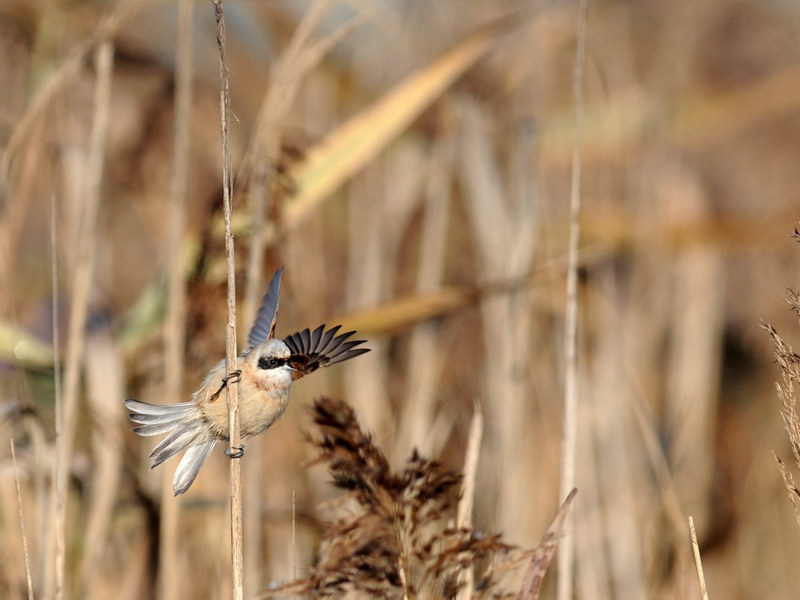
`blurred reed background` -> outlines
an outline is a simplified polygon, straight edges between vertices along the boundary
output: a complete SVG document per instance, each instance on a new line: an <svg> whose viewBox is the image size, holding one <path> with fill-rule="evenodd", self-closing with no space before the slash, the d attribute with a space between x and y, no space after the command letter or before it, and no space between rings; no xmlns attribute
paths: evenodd
<svg viewBox="0 0 800 600"><path fill-rule="evenodd" d="M272 270L286 264L278 334L338 321L370 338L371 354L296 383L288 413L263 437L248 441L244 462L246 595L303 575L314 561L324 521L319 506L336 495L323 468L303 466L314 454L301 433L312 429L305 406L322 393L346 399L396 467L415 449L461 471L476 408L485 421L474 492L475 528L504 533L504 541L532 548L544 534L558 507L563 381L563 338L577 3L530 0L279 1L229 0L226 4L232 101L240 335L244 335ZM783 0L590 1L587 43L579 329L580 392L575 515L576 598L698 598L686 517L693 515L712 599L797 598L800 538L772 452L790 456L773 384L779 375L761 319L771 322L791 340L796 322L783 300L783 289L800 281L798 245L790 238L800 208L800 5ZM173 499L167 485L175 465L149 472L146 457L153 443L133 436L121 401L126 395L152 402L184 401L224 352L225 294L216 48L211 3L186 0L4 0L0 5L0 362L0 596L27 598L22 535L8 438L15 446L33 588L37 598L225 598L229 596L228 462L219 451L187 495ZM555 597L551 573L542 596ZM65 559L65 582L52 565ZM53 482L54 464L67 475Z"/></svg>

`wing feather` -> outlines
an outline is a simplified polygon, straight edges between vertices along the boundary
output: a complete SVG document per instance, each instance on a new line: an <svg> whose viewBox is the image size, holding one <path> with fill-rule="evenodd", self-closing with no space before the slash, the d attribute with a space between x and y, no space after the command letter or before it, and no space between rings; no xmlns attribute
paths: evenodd
<svg viewBox="0 0 800 600"><path fill-rule="evenodd" d="M325 325L323 324L315 329L311 336L311 347L317 347L322 337L324 331Z"/></svg>
<svg viewBox="0 0 800 600"><path fill-rule="evenodd" d="M284 268L280 267L273 276L268 287L248 336L248 346L252 348L270 337L274 335L275 326L279 307L280 291L281 284Z"/></svg>
<svg viewBox="0 0 800 600"><path fill-rule="evenodd" d="M327 331L320 341L318 348L320 348L320 351L326 347L334 337L341 327L341 325L338 325Z"/></svg>
<svg viewBox="0 0 800 600"><path fill-rule="evenodd" d="M290 365L294 368L293 379L298 379L320 368L336 364L368 352L369 348L356 348L366 340L347 340L356 333L351 331L337 335L342 325L338 325L326 331L325 326L321 325L312 332L308 329L287 336L284 340L293 355L289 358Z"/></svg>

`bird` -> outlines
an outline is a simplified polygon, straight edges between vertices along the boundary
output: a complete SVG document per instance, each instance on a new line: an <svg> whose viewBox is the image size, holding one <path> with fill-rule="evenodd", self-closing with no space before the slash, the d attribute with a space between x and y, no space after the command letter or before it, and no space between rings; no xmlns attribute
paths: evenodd
<svg viewBox="0 0 800 600"><path fill-rule="evenodd" d="M132 430L140 436L152 436L169 433L148 456L152 459L151 470L185 449L184 455L174 474L172 484L175 497L189 489L217 442L228 440L229 429L227 403L221 397L221 392L234 377L238 383L240 431L242 440L262 433L281 417L288 404L290 387L292 382L320 368L340 363L368 352L370 348L360 347L366 340L350 340L355 331L340 333L341 325L326 329L324 324L313 330L305 329L282 339L274 337L283 271L281 266L273 275L248 335L247 348L237 357L234 371L226 375L226 360L222 360L213 367L188 402L169 404L154 404L130 398L123 401L130 413L129 417L137 426ZM245 448L225 451L232 458L241 458Z"/></svg>

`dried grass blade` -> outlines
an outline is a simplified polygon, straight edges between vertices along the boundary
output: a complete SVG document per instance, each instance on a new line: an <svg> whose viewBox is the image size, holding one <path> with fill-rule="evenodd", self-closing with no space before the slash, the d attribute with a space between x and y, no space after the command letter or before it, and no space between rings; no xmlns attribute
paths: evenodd
<svg viewBox="0 0 800 600"><path fill-rule="evenodd" d="M537 598L545 574L554 554L565 523L566 518L572 503L577 493L577 489L573 489L569 494L562 505L533 555L528 569L525 575L518 600L533 600Z"/></svg>
<svg viewBox="0 0 800 600"><path fill-rule="evenodd" d="M379 332L386 333L403 329L419 322L443 316L466 304L473 295L470 291L451 288L443 288L438 291L394 300L373 308L363 310L348 316L344 315L329 321L340 323L344 329L353 329L364 333Z"/></svg>
<svg viewBox="0 0 800 600"><path fill-rule="evenodd" d="M482 31L468 38L426 68L401 82L375 103L345 123L308 154L306 160L298 166L293 175L298 188L285 212L285 225L289 228L296 226L323 200L363 167L422 112L434 100L439 96L489 49L494 38L494 31Z"/></svg>
<svg viewBox="0 0 800 600"><path fill-rule="evenodd" d="M691 541L697 574L703 600L709 600L702 564L696 532L692 516L689 516L688 519L690 531Z"/></svg>

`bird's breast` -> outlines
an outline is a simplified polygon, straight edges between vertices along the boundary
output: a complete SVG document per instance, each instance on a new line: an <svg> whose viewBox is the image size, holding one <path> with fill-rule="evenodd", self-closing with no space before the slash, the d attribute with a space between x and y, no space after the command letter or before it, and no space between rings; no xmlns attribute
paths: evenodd
<svg viewBox="0 0 800 600"><path fill-rule="evenodd" d="M262 432L274 423L284 412L288 404L289 388L280 382L272 382L261 380L246 381L240 388L239 399L241 437L249 437Z"/></svg>

